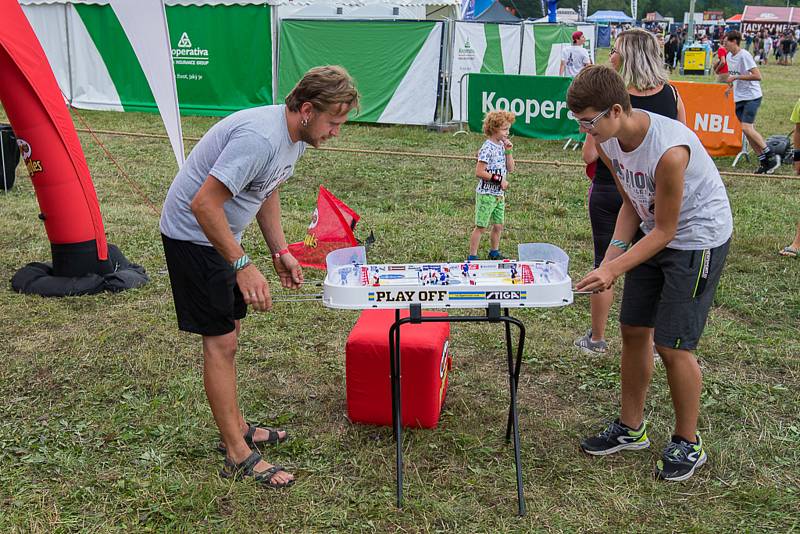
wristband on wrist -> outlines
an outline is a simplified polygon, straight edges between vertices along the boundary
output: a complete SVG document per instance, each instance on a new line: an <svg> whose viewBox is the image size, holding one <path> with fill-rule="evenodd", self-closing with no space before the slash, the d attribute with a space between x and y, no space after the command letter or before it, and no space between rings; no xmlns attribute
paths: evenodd
<svg viewBox="0 0 800 534"><path fill-rule="evenodd" d="M248 255L245 254L239 258L232 263L232 266L237 272L243 269L251 263L251 261Z"/></svg>
<svg viewBox="0 0 800 534"><path fill-rule="evenodd" d="M629 249L629 245L623 241L617 239L613 239L610 241L610 245L622 249L623 251L627 251Z"/></svg>
<svg viewBox="0 0 800 534"><path fill-rule="evenodd" d="M800 148L795 148L793 154L793 158L794 162L796 162L800 161Z"/></svg>
<svg viewBox="0 0 800 534"><path fill-rule="evenodd" d="M280 259L281 256L291 253L290 252L288 248L284 248L272 254L272 255L275 260Z"/></svg>
<svg viewBox="0 0 800 534"><path fill-rule="evenodd" d="M513 153L513 149L506 149L505 152L506 155L511 154Z"/></svg>

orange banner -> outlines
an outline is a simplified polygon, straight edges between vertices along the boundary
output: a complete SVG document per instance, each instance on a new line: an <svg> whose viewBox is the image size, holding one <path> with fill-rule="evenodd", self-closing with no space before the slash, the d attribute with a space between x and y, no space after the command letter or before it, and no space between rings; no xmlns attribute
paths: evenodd
<svg viewBox="0 0 800 534"><path fill-rule="evenodd" d="M687 125L697 134L703 145L711 156L717 156L736 155L742 148L742 134L741 125L736 117L732 91L727 84L676 81L672 83L677 89L685 106Z"/></svg>

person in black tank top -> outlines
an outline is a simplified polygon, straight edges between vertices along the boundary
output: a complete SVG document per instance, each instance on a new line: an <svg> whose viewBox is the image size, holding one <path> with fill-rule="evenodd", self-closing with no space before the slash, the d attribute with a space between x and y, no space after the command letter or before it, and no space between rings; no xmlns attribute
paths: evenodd
<svg viewBox="0 0 800 534"><path fill-rule="evenodd" d="M685 123L685 111L677 91L668 81L668 74L663 65L661 48L653 36L654 48L647 46L639 48L623 46L625 37L631 37L634 32L638 37L640 30L621 32L608 60L618 72L625 66L623 78L627 81L632 107L652 112ZM599 267L610 244L619 211L622 205L622 199L611 172L598 156L592 137L587 135L583 150L584 161L588 164L596 162L595 171L589 191L589 213L594 245L594 267ZM604 336L610 308L613 303L613 290L595 294L590 297L592 321L591 327L586 334L575 340L574 344L585 353L594 355L606 353L607 343Z"/></svg>

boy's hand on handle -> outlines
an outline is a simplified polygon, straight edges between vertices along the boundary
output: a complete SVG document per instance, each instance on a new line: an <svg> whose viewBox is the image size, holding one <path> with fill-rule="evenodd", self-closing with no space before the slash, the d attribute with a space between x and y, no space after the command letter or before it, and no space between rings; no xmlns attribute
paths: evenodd
<svg viewBox="0 0 800 534"><path fill-rule="evenodd" d="M236 272L236 280L239 288L244 298L245 303L252 306L256 311L269 311L272 307L272 303L269 286L266 280L262 274L254 264L251 264Z"/></svg>
<svg viewBox="0 0 800 534"><path fill-rule="evenodd" d="M587 274L583 279L576 284L576 290L581 291L589 291L598 292L606 290L612 287L616 278L612 272L604 265L601 266Z"/></svg>

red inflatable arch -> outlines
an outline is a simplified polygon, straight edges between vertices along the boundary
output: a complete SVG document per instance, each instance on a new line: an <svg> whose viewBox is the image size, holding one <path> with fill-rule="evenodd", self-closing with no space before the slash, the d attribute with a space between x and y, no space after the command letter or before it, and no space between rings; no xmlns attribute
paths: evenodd
<svg viewBox="0 0 800 534"><path fill-rule="evenodd" d="M0 0L0 99L16 136L35 191L48 238L51 244L52 268L45 274L51 278L71 278L89 275L108 275L127 263L109 255L100 209L88 167L68 109L45 54L17 0ZM52 295L60 293L51 287L44 291L25 291L31 276L26 276L19 286L12 280L14 288L21 291ZM63 294L92 292L69 286Z"/></svg>

